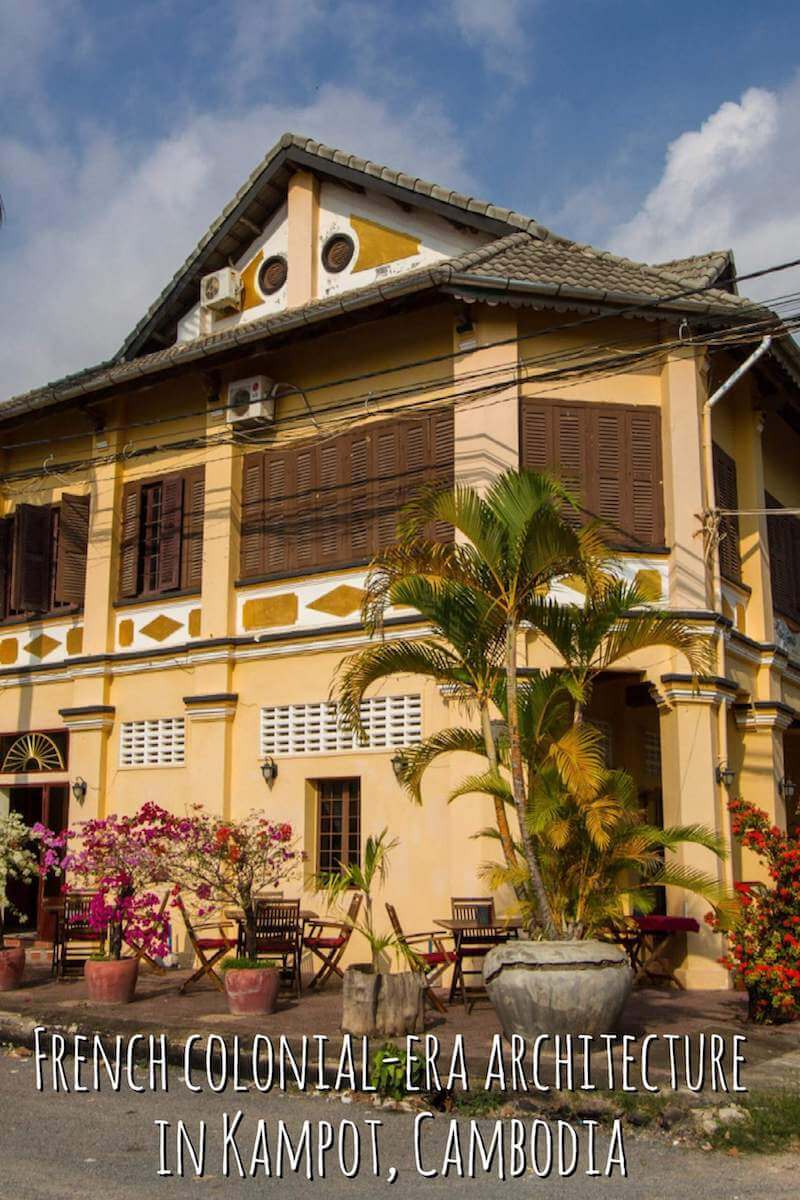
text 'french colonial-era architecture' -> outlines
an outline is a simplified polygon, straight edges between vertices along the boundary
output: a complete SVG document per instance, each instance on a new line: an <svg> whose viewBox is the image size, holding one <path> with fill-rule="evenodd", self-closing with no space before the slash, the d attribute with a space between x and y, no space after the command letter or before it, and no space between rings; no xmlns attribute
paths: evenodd
<svg viewBox="0 0 800 1200"><path fill-rule="evenodd" d="M447 805L444 798L470 765L453 755L428 771L422 808L411 805L396 778L392 759L422 736L457 722L451 697L429 682L407 676L377 690L364 704L367 744L355 746L329 697L341 656L365 643L360 611L367 564L394 536L397 511L419 483L461 481L480 487L509 465L555 471L579 492L585 511L609 522L624 571L706 636L715 651L715 670L698 681L678 654L649 649L598 679L589 715L605 736L607 761L630 769L651 820L729 830L726 803L731 790L766 809L780 826L793 822L800 762L800 520L800 481L800 351L777 327L769 348L722 394L719 389L757 348L768 312L739 295L730 251L654 265L633 262L556 235L532 219L287 133L256 168L111 360L0 404L0 797L32 823L132 811L147 799L178 811L194 800L228 816L263 808L291 822L303 838L307 877L360 854L365 837L387 826L398 839L386 896L401 899L405 921L422 927L456 895L474 895L486 846L470 836L491 821L491 801L478 796ZM666 903L701 920L700 933L688 935L680 977L689 987L727 986L716 936L702 924L707 905L678 893ZM707 850L689 845L683 863L749 881L757 868L739 853L720 866ZM19 894L41 938L49 933L41 887ZM423 626L413 610L392 611L384 636L411 636ZM529 666L543 665L541 648L532 638L524 651ZM567 580L556 592L580 600Z"/></svg>

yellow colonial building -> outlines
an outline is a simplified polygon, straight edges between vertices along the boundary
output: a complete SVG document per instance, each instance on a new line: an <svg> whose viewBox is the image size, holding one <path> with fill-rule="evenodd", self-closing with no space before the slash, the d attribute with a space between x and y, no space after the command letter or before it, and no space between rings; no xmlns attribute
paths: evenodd
<svg viewBox="0 0 800 1200"><path fill-rule="evenodd" d="M734 792L768 809L781 826L794 819L794 781L800 782L800 522L790 510L800 509L800 353L768 311L740 297L729 251L649 267L556 236L532 219L290 134L260 163L112 360L0 405L0 796L30 820L62 821L135 809L147 799L177 810L193 800L234 817L257 807L294 823L308 853L307 874L359 851L366 836L387 826L400 840L386 891L408 928L448 913L450 896L475 894L486 845L470 836L491 821L491 803L479 797L448 806L443 799L469 764L454 758L429 770L423 808L412 807L396 781L392 760L408 743L464 718L437 687L415 678L394 679L364 705L369 744L356 749L328 699L341 655L365 643L359 613L367 563L393 536L396 510L419 481L457 479L479 486L508 465L558 470L580 491L586 510L610 522L628 575L642 574L662 602L704 632L717 651L715 673L697 682L681 657L650 649L597 682L590 714L604 731L609 762L630 769L653 819L729 829L725 801ZM725 986L718 943L706 928L689 938L682 976L692 986ZM391 613L387 638L421 629L413 611ZM731 879L753 879L757 866L735 854L721 869ZM702 918L706 906L676 894L669 905ZM688 847L684 860L714 869L708 852ZM726 391L719 390L758 347L759 356ZM31 915L46 934L41 897L30 896ZM533 639L525 650L530 666L540 662Z"/></svg>

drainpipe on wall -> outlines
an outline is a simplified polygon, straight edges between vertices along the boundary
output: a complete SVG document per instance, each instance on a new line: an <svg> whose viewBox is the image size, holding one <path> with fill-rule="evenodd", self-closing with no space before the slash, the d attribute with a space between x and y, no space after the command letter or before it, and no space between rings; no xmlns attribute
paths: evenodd
<svg viewBox="0 0 800 1200"><path fill-rule="evenodd" d="M709 510L714 508L715 500L713 465L712 432L711 410L769 349L772 343L772 336L766 335L750 355L705 402L703 408L703 447L706 493ZM721 612L721 580L718 555L715 551L711 557L711 611Z"/></svg>

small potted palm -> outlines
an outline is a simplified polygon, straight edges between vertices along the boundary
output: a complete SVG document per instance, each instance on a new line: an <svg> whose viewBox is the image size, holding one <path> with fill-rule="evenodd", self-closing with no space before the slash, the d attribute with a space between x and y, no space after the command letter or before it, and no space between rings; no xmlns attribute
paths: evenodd
<svg viewBox="0 0 800 1200"><path fill-rule="evenodd" d="M187 818L181 821L182 837L176 842L169 866L170 876L186 896L194 897L194 906L200 918L232 906L240 915L243 931L243 954L225 959L221 965L229 1011L236 1014L273 1012L276 1004L280 978L279 966L274 960L258 958L257 931L257 908L259 895L278 886L296 874L303 857L290 824L271 820L258 811L238 820L224 820L195 806Z"/></svg>
<svg viewBox="0 0 800 1200"><path fill-rule="evenodd" d="M384 886L388 874L389 856L399 843L396 838L390 838L385 827L379 835L366 838L363 863L341 863L338 872L317 876L316 889L325 896L329 905L334 907L351 898L354 892L361 892L363 918L355 922L354 929L363 936L370 949L371 962L351 964L344 972L342 1031L358 1036L382 1035L401 1036L424 1029L424 1005L425 981L416 964L392 933L379 934L375 927L373 893L377 885ZM392 973L389 952L393 952L410 970Z"/></svg>
<svg viewBox="0 0 800 1200"><path fill-rule="evenodd" d="M0 992L18 987L24 973L25 959L25 949L21 944L7 945L4 936L4 920L7 913L15 914L23 923L27 917L13 904L8 892L8 883L12 880L22 883L33 882L38 876L38 859L30 846L31 832L18 812L11 812L0 817Z"/></svg>

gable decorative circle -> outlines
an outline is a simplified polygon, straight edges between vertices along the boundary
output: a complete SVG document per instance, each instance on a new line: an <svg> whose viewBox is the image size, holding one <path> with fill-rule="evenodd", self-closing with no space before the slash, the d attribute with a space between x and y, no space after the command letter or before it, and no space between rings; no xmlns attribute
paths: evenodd
<svg viewBox="0 0 800 1200"><path fill-rule="evenodd" d="M338 273L344 270L352 260L355 250L355 244L352 238L345 234L338 233L330 237L323 248L322 255L323 266L330 273Z"/></svg>
<svg viewBox="0 0 800 1200"><path fill-rule="evenodd" d="M259 271L258 278L258 284L263 296L271 296L280 290L286 282L288 275L288 263L283 255L274 255L264 261Z"/></svg>
<svg viewBox="0 0 800 1200"><path fill-rule="evenodd" d="M16 738L7 751L3 762L2 771L10 773L21 773L33 771L65 770L65 765L61 751L52 738L43 733L26 733Z"/></svg>

